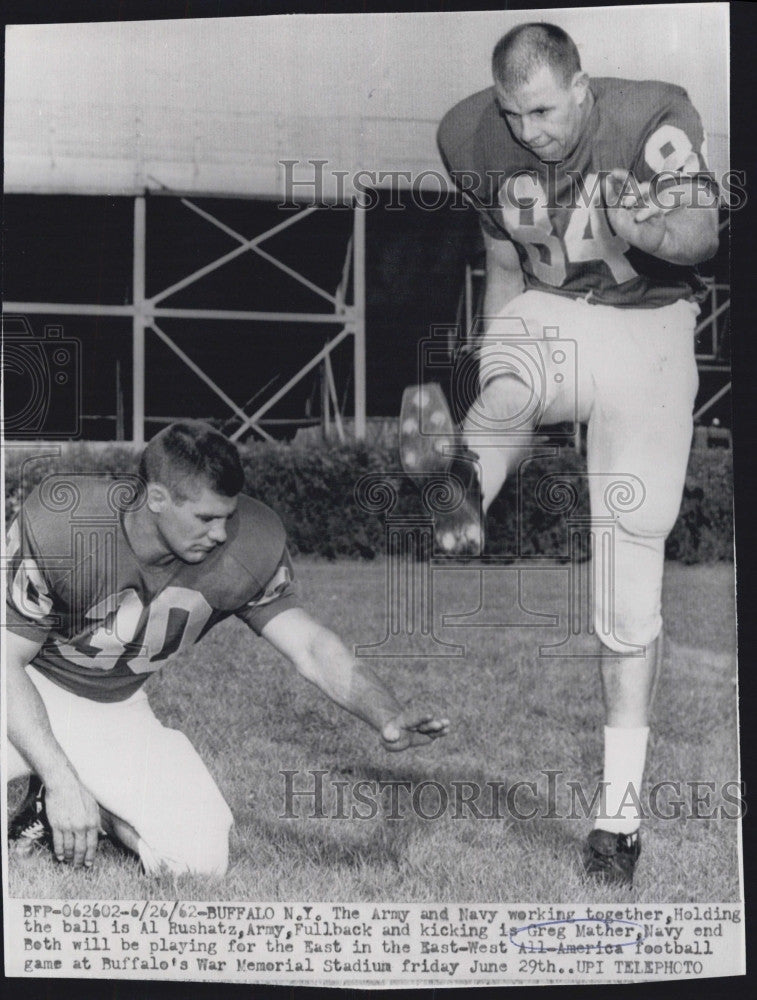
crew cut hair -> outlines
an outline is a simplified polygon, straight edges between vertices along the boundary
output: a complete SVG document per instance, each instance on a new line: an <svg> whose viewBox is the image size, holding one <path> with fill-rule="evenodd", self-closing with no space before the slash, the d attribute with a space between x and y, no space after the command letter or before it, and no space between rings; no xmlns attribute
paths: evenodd
<svg viewBox="0 0 757 1000"><path fill-rule="evenodd" d="M242 491L244 475L238 451L232 442L209 425L200 421L181 421L169 425L152 438L145 447L140 460L139 473L144 483L159 483L168 489L174 501L182 502L197 494L205 486L217 494L232 498Z"/></svg>
<svg viewBox="0 0 757 1000"><path fill-rule="evenodd" d="M548 66L558 80L567 88L575 73L581 70L580 58L576 45L567 33L555 25L535 22L517 26L502 37L495 47L492 56L492 70L495 81L507 89L514 89L525 85L540 68Z"/></svg>

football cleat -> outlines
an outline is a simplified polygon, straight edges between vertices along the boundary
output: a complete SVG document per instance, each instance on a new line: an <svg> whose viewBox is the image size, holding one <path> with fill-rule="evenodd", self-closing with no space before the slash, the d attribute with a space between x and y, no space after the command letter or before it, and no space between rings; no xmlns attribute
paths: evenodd
<svg viewBox="0 0 757 1000"><path fill-rule="evenodd" d="M399 441L400 458L404 471L412 476L434 474L454 480L457 490L462 489L462 501L449 511L434 511L434 534L437 548L446 555L480 556L484 547L484 518L477 462L477 456L466 447L454 423L441 388L437 383L424 386L411 386L404 390L400 414Z"/></svg>
<svg viewBox="0 0 757 1000"><path fill-rule="evenodd" d="M639 833L628 835L595 829L588 835L584 863L585 871L589 874L597 877L608 884L631 886L633 882L634 871L641 851L641 839Z"/></svg>
<svg viewBox="0 0 757 1000"><path fill-rule="evenodd" d="M44 786L38 777L32 775L29 780L29 786L25 799L9 822L9 855L20 860L31 858L38 850L52 850L52 833L46 816L44 804Z"/></svg>

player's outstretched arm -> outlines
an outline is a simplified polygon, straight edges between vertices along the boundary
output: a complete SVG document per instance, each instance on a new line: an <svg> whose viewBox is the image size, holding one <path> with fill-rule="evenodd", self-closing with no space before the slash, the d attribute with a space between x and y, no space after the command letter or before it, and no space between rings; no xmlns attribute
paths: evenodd
<svg viewBox="0 0 757 1000"><path fill-rule="evenodd" d="M45 785L45 809L52 833L54 852L58 860L88 867L93 863L97 847L100 824L99 808L95 799L79 779L75 770L53 734L44 704L24 669L39 649L41 644L6 631L6 684L9 740L29 764Z"/></svg>
<svg viewBox="0 0 757 1000"><path fill-rule="evenodd" d="M262 635L294 664L299 673L318 687L332 700L378 730L386 750L397 751L425 744L448 733L449 720L437 717L433 711L417 710L402 706L391 691L369 666L356 662L342 641L329 629L319 623L300 607L284 611L268 622L262 629Z"/></svg>
<svg viewBox="0 0 757 1000"><path fill-rule="evenodd" d="M681 187L671 188L652 194L649 183L637 183L625 170L613 170L605 180L605 195L606 213L612 229L632 246L668 262L683 265L695 265L712 257L718 249L718 207L716 195L688 181Z"/></svg>

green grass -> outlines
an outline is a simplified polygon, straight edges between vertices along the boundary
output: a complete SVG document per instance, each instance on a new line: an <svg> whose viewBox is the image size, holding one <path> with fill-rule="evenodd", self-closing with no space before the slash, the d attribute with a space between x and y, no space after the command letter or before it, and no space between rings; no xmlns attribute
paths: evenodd
<svg viewBox="0 0 757 1000"><path fill-rule="evenodd" d="M309 804L300 805L301 818L284 820L284 769L326 769L333 780L434 780L454 795L452 782L538 781L539 793L547 788L543 770L560 769L557 804L566 804L565 780L581 781L589 790L601 776L601 706L597 659L540 658L539 642L554 642L558 631L529 628L440 628L439 614L476 609L475 572L445 573L435 591L438 634L466 646L465 658L373 659L374 666L402 697L429 695L453 721L452 735L430 748L393 756L382 751L372 730L340 710L295 674L286 662L235 620L222 624L187 656L147 682L152 704L164 723L181 728L199 749L235 815L229 876L220 884L193 877L145 879L134 861L104 841L92 872L75 871L44 856L9 868L10 895L56 898L174 898L197 899L486 902L729 901L739 899L737 823L727 819L646 820L644 846L633 890L608 890L586 882L579 863L580 846L592 823L584 819L455 819L452 810L433 822L409 814L392 821L387 804L373 820L308 818ZM689 567L667 566L664 605L668 641L648 757L647 781L713 781L719 786L738 777L733 569L725 564ZM385 564L302 562L298 571L307 606L350 644L377 641L384 635ZM547 567L526 577L522 597L531 611L553 611L565 587L565 567ZM513 567L486 588L483 622L515 614ZM429 812L436 802L430 794L422 803Z"/></svg>

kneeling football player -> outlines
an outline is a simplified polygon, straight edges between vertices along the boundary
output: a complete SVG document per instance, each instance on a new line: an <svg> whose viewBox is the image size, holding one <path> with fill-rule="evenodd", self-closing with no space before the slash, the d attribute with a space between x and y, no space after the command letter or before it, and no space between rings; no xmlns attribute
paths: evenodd
<svg viewBox="0 0 757 1000"><path fill-rule="evenodd" d="M387 751L426 744L448 732L448 720L404 708L370 668L354 660L341 640L298 605L283 526L274 511L241 493L244 477L238 451L224 436L202 423L184 422L164 428L143 450L139 476L122 481L93 476L49 476L27 498L8 535L7 648L8 780L31 774L28 797L10 824L11 847L17 855L32 854L39 845L50 845L58 860L92 866L101 830L138 854L145 871L223 875L228 866L228 835L233 819L225 799L187 736L158 722L142 687L168 657L199 641L217 622L234 615L286 656L301 674L338 704L376 728Z"/></svg>

